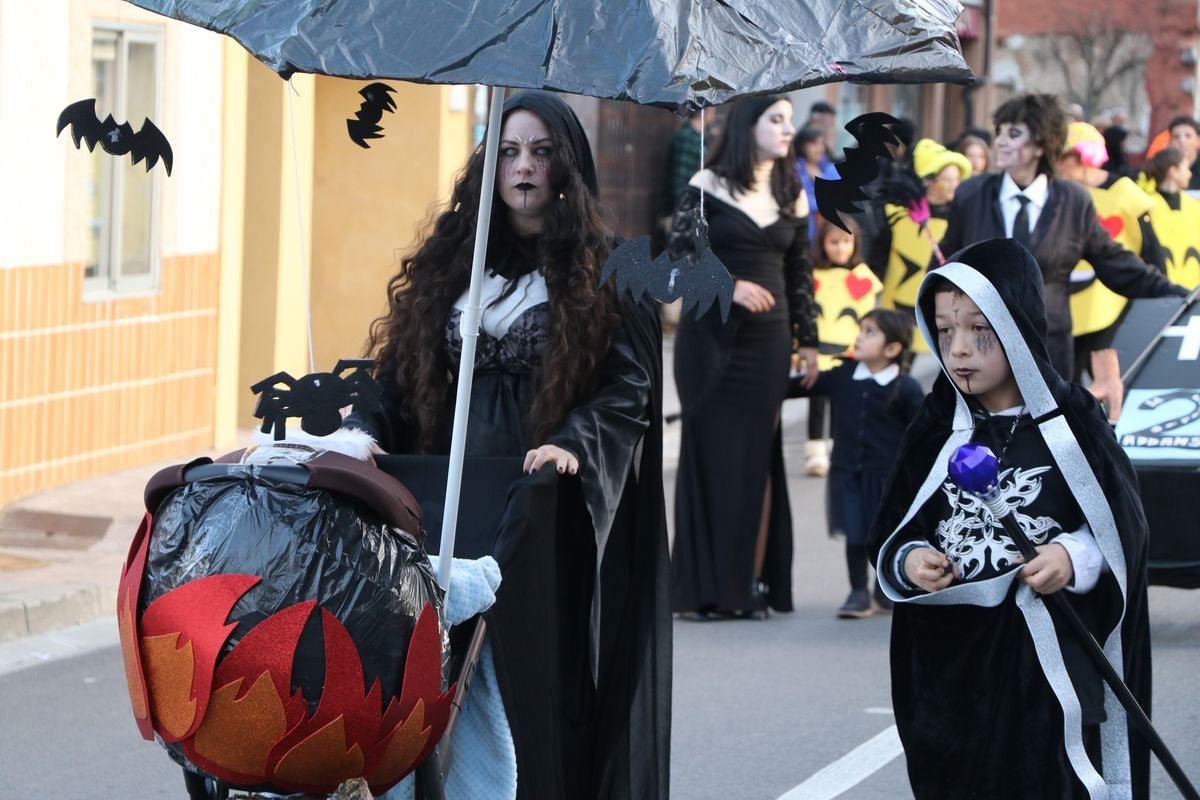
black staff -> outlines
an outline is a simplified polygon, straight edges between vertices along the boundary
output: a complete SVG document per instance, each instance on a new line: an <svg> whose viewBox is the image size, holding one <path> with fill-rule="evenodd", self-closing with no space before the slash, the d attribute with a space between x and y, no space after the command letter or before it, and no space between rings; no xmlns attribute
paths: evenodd
<svg viewBox="0 0 1200 800"><path fill-rule="evenodd" d="M1189 800L1200 800L1200 795L1184 773L1138 702L1108 659L1101 647L1063 595L1057 592L1043 596L1051 609L1066 621L1105 680L1147 741L1183 796ZM951 457L948 470L950 479L962 490L978 497L1001 524L1027 562L1037 557L1037 551L1012 514L1012 509L1001 501L998 483L998 461L992 451L984 445L972 443L959 447Z"/></svg>

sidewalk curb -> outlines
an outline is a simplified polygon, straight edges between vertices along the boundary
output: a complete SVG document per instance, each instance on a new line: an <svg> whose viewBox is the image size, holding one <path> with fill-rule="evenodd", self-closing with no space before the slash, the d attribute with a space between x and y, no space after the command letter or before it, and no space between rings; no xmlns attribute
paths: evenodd
<svg viewBox="0 0 1200 800"><path fill-rule="evenodd" d="M96 584L72 581L60 584L27 587L17 590L0 592L0 642L52 631L86 622L116 613L116 591Z"/></svg>

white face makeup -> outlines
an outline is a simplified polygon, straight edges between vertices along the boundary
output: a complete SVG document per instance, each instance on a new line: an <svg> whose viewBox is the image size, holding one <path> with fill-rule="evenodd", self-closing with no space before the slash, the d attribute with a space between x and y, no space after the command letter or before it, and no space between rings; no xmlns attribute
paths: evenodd
<svg viewBox="0 0 1200 800"><path fill-rule="evenodd" d="M518 109L508 115L501 130L497 176L497 189L510 214L510 220L519 233L535 233L540 231L543 213L553 199L550 170L554 147L550 132L541 118L529 111Z"/></svg>
<svg viewBox="0 0 1200 800"><path fill-rule="evenodd" d="M1021 403L1020 393L998 336L985 316L968 296L956 291L939 291L935 296L935 327L939 351L947 371L963 394L974 396L988 410L994 412L1014 407Z"/></svg>
<svg viewBox="0 0 1200 800"><path fill-rule="evenodd" d="M754 136L758 162L785 157L788 153L795 131L791 121L793 109L792 104L786 100L780 100L768 107L760 116L754 125Z"/></svg>
<svg viewBox="0 0 1200 800"><path fill-rule="evenodd" d="M1028 126L1023 123L1002 123L998 126L994 144L996 169L1010 173L1027 173L1032 177L1036 175L1037 163L1044 150L1033 142Z"/></svg>

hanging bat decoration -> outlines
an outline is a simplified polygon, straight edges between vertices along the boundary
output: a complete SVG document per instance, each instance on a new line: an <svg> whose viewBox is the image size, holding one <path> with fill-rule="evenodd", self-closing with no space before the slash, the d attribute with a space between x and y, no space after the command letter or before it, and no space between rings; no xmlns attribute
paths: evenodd
<svg viewBox="0 0 1200 800"><path fill-rule="evenodd" d="M815 191L818 209L823 217L844 230L850 232L839 214L857 211L860 203L869 199L861 189L879 176L879 159L891 159L894 155L888 146L897 147L901 145L900 139L892 132L891 127L901 125L899 120L883 112L871 112L852 119L844 128L856 138L859 147L845 147L845 160L835 165L840 180L816 179Z"/></svg>
<svg viewBox="0 0 1200 800"><path fill-rule="evenodd" d="M367 139L383 138L382 129L379 125L383 112L393 113L397 105L391 95L395 90L387 84L376 82L364 87L359 93L364 99L354 118L346 120L350 139L363 148L370 148Z"/></svg>
<svg viewBox="0 0 1200 800"><path fill-rule="evenodd" d="M172 168L173 155L169 142L162 132L146 117L136 134L128 122L118 124L110 113L102 122L98 117L95 109L96 99L92 98L73 103L64 108L57 120L56 137L69 125L75 146L79 149L82 140L92 152L98 142L104 151L115 156L130 155L134 165L145 159L147 172L161 159L169 176Z"/></svg>
<svg viewBox="0 0 1200 800"><path fill-rule="evenodd" d="M251 390L260 396L254 412L255 417L264 420L260 431L267 434L273 430L275 441L282 441L286 435L286 418L300 417L302 430L314 436L326 436L338 430L342 423L340 409L357 401L380 411L380 387L367 370L374 364L371 359L340 359L332 373L313 373L297 379L286 372L279 372L252 385ZM342 376L349 370L354 370L347 377Z"/></svg>
<svg viewBox="0 0 1200 800"><path fill-rule="evenodd" d="M715 302L719 302L722 320L727 322L732 302L734 282L727 269L708 246L707 226L697 205L693 208L681 208L674 220L670 245L656 258L651 257L649 236L643 236L623 243L611 253L604 266L600 281L602 285L615 275L618 295L628 290L635 300L647 295L664 303L683 298L683 314L695 309L695 318L703 317Z"/></svg>

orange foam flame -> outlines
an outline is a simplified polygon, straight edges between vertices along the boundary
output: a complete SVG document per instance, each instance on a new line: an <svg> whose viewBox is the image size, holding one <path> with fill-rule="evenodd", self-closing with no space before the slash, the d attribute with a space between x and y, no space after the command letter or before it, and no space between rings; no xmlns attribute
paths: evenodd
<svg viewBox="0 0 1200 800"><path fill-rule="evenodd" d="M154 601L142 616L140 624L143 672L145 676L154 728L166 742L178 742L192 735L201 723L211 692L213 674L218 653L237 624L225 622L237 600L261 579L245 575L217 575L194 580L171 591Z"/></svg>
<svg viewBox="0 0 1200 800"><path fill-rule="evenodd" d="M411 771L436 745L448 722L454 687L441 692L441 636L437 612L428 603L421 612L409 643L400 696L391 698L385 707L379 679L366 689L361 659L351 635L330 611L320 609L326 668L320 703L311 715L301 694L291 692L291 673L299 638L317 603L303 602L276 612L249 630L217 666L216 658L236 624L225 623L234 604L260 579L244 575L220 575L199 579L179 587L153 602L140 621L140 663L148 690L149 716L165 742L181 742L186 757L206 773L236 785L268 785L295 792L329 793L346 780L364 776L375 794L387 790ZM135 606L125 603L119 620L122 627L137 625ZM133 673L126 665L135 710Z"/></svg>

